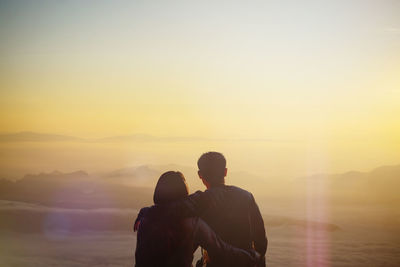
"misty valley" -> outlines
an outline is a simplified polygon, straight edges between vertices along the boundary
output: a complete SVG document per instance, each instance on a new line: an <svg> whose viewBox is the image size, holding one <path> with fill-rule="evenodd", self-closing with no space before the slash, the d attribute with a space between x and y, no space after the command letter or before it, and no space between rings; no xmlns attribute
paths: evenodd
<svg viewBox="0 0 400 267"><path fill-rule="evenodd" d="M0 230L2 234L0 263L5 266L25 266L29 264L44 266L66 265L71 266L127 266L133 264L136 241L136 234L132 231L133 223L140 208L152 204L153 189L159 175L165 170L173 168L185 170L189 186L194 185L191 191L202 189L195 177L195 170L184 166L172 165L162 166L145 165L103 173L89 174L84 171L65 173L57 171L37 174L28 174L18 180L0 179ZM249 188L253 192L262 212L269 242L267 261L269 266L367 266L397 266L400 262L400 229L399 225L400 217L398 208L399 196L396 191L399 187L400 165L382 167L366 173L358 172L330 175L319 175L298 178L281 184L263 184L263 190L251 186L263 181L250 173L231 173L226 182ZM198 250L195 259L199 257Z"/></svg>

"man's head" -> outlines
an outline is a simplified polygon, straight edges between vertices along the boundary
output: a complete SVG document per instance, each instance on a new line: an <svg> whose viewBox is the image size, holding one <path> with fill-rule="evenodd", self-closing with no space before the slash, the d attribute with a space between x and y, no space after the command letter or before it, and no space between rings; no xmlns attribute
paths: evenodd
<svg viewBox="0 0 400 267"><path fill-rule="evenodd" d="M225 182L225 177L227 173L226 164L226 159L221 153L217 152L207 152L202 155L199 159L197 163L198 167L198 173L199 177L203 180L203 183L208 187L206 188L226 183Z"/></svg>

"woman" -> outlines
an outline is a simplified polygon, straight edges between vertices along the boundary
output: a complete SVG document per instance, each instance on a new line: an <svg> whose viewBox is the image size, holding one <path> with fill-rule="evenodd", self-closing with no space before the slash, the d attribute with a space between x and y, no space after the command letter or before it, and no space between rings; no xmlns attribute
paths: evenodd
<svg viewBox="0 0 400 267"><path fill-rule="evenodd" d="M135 225L136 230L138 227L136 254L136 267L151 267L162 266L187 267L192 266L193 256L194 251L200 246L207 250L208 254L213 261L221 263L220 266L230 265L241 266L255 266L259 258L258 253L253 250L250 251L236 248L222 241L206 223L199 218L182 218L177 214L173 214L167 209L166 205L170 202L179 200L188 196L188 188L183 174L179 172L170 171L161 175L155 189L153 199L155 204L152 208L142 209L142 218L139 225Z"/></svg>

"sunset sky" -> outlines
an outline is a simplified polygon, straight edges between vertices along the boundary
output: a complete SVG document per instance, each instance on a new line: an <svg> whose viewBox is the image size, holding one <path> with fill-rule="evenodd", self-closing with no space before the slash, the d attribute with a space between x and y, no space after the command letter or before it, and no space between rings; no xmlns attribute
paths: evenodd
<svg viewBox="0 0 400 267"><path fill-rule="evenodd" d="M242 144L236 150L228 145L203 145L193 152L195 158L202 149L213 148L231 150L232 158L243 158L243 153L254 148L261 157L265 151L273 151L277 158L284 159L295 154L294 161L308 153L332 158L333 172L356 168L367 170L380 165L400 163L400 1L378 0L346 1L72 1L0 1L0 133L27 131L62 134L91 138L142 133L158 136L200 137L230 139L253 140L250 145ZM285 164L285 159L275 164L270 159L270 165Z"/></svg>

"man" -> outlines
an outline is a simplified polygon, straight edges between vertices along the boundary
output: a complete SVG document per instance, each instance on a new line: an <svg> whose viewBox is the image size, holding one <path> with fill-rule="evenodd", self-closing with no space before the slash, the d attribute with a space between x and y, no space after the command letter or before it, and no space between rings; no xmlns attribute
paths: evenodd
<svg viewBox="0 0 400 267"><path fill-rule="evenodd" d="M221 153L215 152L207 152L202 155L197 162L198 168L198 174L203 183L208 189L204 192L198 191L184 200L175 202L169 205L171 213L178 214L182 216L198 216L204 220L224 241L242 249L249 249L254 248L263 258L261 266L265 266L265 257L267 246L267 239L265 231L264 224L261 214L252 194L245 190L234 186L225 185L225 178L227 174L226 162L225 158ZM205 265L208 267L221 266L220 263L217 263L204 252L202 259L197 263L197 267ZM142 211L135 223L135 227L137 227L144 210ZM228 266L236 266L232 264Z"/></svg>

